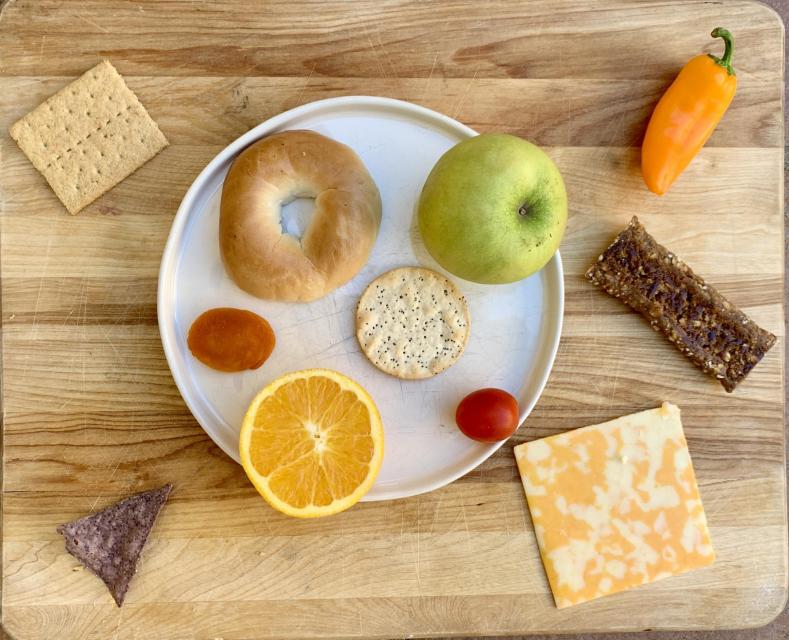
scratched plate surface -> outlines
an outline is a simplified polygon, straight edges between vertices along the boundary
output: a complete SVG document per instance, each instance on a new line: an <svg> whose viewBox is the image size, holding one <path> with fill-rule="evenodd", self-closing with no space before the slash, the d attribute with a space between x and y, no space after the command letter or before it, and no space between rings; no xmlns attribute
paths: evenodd
<svg viewBox="0 0 789 640"><path fill-rule="evenodd" d="M319 100L275 117L239 138L215 158L190 188L177 214L163 258L160 276L158 313L165 352L178 387L196 419L223 450L237 460L238 431L247 405L263 386L284 373L312 367L333 368L357 380L371 393L382 415L386 435L384 464L368 500L400 498L438 488L473 469L502 445L477 443L463 436L455 426L454 411L459 401L472 390L488 386L506 389L518 397L523 421L537 400L552 366L561 330L563 295L561 263L558 254L542 272L516 284L487 287L455 279L469 302L472 332L464 356L446 372L427 380L406 381L384 374L370 364L361 352L355 336L355 308L360 295L371 279L394 267L419 265L442 271L425 250L414 227L415 202L431 168L445 151L474 131L441 114L400 101L366 97ZM370 260L353 280L322 299L309 303L280 303L260 300L239 289L224 272L218 245L219 203L223 179L234 156L251 142L272 131L309 128L348 145L360 155L380 189L383 205L382 225ZM277 345L271 358L259 369L231 375L212 370L190 356L185 340L190 325L201 312L220 305L249 309L268 319L277 335Z"/></svg>

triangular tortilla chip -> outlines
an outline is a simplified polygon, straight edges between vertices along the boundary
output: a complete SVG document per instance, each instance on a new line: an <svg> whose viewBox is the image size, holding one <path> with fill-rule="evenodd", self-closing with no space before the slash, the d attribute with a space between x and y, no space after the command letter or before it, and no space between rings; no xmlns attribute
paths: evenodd
<svg viewBox="0 0 789 640"><path fill-rule="evenodd" d="M166 501L172 488L172 483L160 488L133 495L101 511L58 527L57 531L64 536L66 549L87 568L104 581L119 608L122 605L130 582L135 573L139 557L160 510Z"/></svg>

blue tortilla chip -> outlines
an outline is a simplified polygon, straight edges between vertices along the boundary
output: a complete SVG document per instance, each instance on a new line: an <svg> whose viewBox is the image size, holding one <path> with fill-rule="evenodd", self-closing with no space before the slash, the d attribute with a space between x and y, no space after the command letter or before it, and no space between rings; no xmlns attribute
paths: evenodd
<svg viewBox="0 0 789 640"><path fill-rule="evenodd" d="M58 527L57 531L65 537L65 549L93 573L104 581L118 607L122 605L129 585L135 573L138 560L159 512L170 494L172 483L160 488L133 495L101 511Z"/></svg>

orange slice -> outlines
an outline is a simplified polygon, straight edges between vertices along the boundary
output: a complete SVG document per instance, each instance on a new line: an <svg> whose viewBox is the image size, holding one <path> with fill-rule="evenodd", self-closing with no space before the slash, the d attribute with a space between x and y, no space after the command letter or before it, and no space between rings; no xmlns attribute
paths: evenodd
<svg viewBox="0 0 789 640"><path fill-rule="evenodd" d="M240 438L240 455L242 464L249 478L258 491L272 507L288 515L305 518L335 514L352 506L369 491L380 469L383 460L384 438L380 415L371 397L360 385L342 374L327 369L309 369L282 376L264 388L253 400L243 420Z"/></svg>

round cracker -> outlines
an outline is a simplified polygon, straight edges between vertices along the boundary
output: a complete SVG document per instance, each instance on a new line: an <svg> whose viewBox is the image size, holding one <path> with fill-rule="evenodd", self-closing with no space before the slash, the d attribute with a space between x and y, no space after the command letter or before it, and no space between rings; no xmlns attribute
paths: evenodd
<svg viewBox="0 0 789 640"><path fill-rule="evenodd" d="M371 281L359 300L356 316L357 338L363 352L373 365L389 374L402 379L422 379L431 377L449 368L462 356L470 333L470 318L466 300L454 283L444 276L430 269L415 267L406 267L392 270Z"/></svg>

